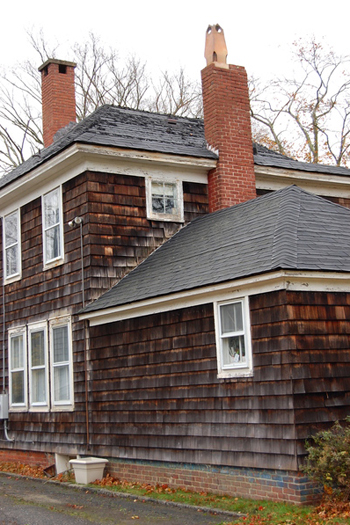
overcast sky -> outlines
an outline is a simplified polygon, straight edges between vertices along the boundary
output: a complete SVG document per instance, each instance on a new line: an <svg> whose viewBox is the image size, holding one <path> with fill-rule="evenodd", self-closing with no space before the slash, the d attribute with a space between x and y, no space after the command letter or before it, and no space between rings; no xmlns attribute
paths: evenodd
<svg viewBox="0 0 350 525"><path fill-rule="evenodd" d="M103 42L118 49L120 55L131 53L146 61L151 69L173 70L182 65L190 75L196 77L205 65L204 54L205 31L208 25L219 23L224 30L229 56L229 63L245 66L249 74L260 76L265 72L269 77L273 73L290 68L288 50L294 40L315 35L317 40L322 38L340 54L350 54L349 37L350 0L337 0L330 2L307 0L295 0L291 2L272 0L239 2L235 0L177 0L173 2L154 0L102 0L89 2L85 0L61 0L54 2L39 0L18 0L14 2L7 1L1 9L0 50L0 65L7 66L34 56L28 42L27 31L39 32L42 28L48 41L61 44L55 57L68 60L74 59L69 48L73 42L86 40L90 31L100 36Z"/></svg>

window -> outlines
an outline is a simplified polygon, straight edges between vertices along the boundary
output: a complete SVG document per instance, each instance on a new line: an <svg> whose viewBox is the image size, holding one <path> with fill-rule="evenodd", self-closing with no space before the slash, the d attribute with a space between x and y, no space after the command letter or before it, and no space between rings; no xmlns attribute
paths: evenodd
<svg viewBox="0 0 350 525"><path fill-rule="evenodd" d="M26 407L27 403L27 396L26 383L27 379L26 372L26 354L25 350L26 340L26 335L24 327L9 332L9 373L10 395L10 404L12 408L21 407Z"/></svg>
<svg viewBox="0 0 350 525"><path fill-rule="evenodd" d="M65 410L71 410L73 406L73 373L71 324L69 316L32 324L9 331L9 366L10 408L16 410L27 410L28 406L30 411Z"/></svg>
<svg viewBox="0 0 350 525"><path fill-rule="evenodd" d="M64 405L68 405L72 403L72 392L73 384L71 354L71 343L70 324L66 319L59 322L51 323L50 327L51 343L51 397L53 406L58 407Z"/></svg>
<svg viewBox="0 0 350 525"><path fill-rule="evenodd" d="M45 324L33 325L28 328L29 333L28 338L29 364L29 382L30 406L35 407L48 407L48 382L47 359L47 333L46 322Z"/></svg>
<svg viewBox="0 0 350 525"><path fill-rule="evenodd" d="M61 188L57 188L52 191L44 195L42 199L43 215L43 246L44 266L50 266L54 265L58 262L62 262L63 258L63 231L62 208Z"/></svg>
<svg viewBox="0 0 350 525"><path fill-rule="evenodd" d="M180 181L173 182L161 180L154 180L149 177L146 181L147 203L147 217L151 219L183 222L183 198L182 185Z"/></svg>
<svg viewBox="0 0 350 525"><path fill-rule="evenodd" d="M5 216L3 224L4 252L4 274L5 280L11 280L20 277L21 271L20 239L20 213L18 209L12 213Z"/></svg>
<svg viewBox="0 0 350 525"><path fill-rule="evenodd" d="M252 375L252 357L249 324L249 307L248 298L233 301L229 301L221 303L217 303L216 308L217 353L218 361L218 377L231 377L248 376Z"/></svg>

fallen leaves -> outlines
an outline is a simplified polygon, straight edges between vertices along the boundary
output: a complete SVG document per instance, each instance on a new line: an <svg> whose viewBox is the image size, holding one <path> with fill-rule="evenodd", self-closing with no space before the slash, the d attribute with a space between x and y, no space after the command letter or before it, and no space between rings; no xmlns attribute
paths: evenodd
<svg viewBox="0 0 350 525"><path fill-rule="evenodd" d="M45 478L47 477L45 473L43 468L38 466L30 466L17 462L2 462L0 465L0 471L5 472L12 473L35 478Z"/></svg>

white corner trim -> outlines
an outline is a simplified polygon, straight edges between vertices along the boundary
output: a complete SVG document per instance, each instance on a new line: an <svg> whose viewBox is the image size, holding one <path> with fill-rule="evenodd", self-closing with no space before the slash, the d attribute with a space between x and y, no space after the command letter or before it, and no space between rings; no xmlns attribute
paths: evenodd
<svg viewBox="0 0 350 525"><path fill-rule="evenodd" d="M288 290L303 291L350 292L350 275L346 273L328 272L299 272L282 270L214 285L162 296L93 312L88 312L80 314L79 318L89 320L91 326L95 326L157 313L219 301L233 299L237 297L248 296L284 289Z"/></svg>

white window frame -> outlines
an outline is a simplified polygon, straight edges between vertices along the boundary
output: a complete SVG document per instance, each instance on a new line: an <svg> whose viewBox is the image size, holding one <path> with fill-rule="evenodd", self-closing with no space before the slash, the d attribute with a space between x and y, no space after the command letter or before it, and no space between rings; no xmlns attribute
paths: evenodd
<svg viewBox="0 0 350 525"><path fill-rule="evenodd" d="M49 321L50 345L50 379L51 383L50 387L51 391L51 409L56 411L73 409L74 389L72 344L71 321L70 317L63 317L62 318L58 318ZM58 328L67 326L68 346L68 359L64 361L58 362L54 362L54 338L53 333L55 328ZM68 367L69 393L69 398L64 400L56 401L55 398L55 370L60 367Z"/></svg>
<svg viewBox="0 0 350 525"><path fill-rule="evenodd" d="M7 214L3 217L3 258L4 280L5 283L9 283L20 279L22 270L21 263L21 228L20 209L18 208L12 212ZM7 246L6 243L6 223L7 219L12 216L16 216L17 222L17 241ZM9 274L7 272L7 251L13 247L17 247L16 272Z"/></svg>
<svg viewBox="0 0 350 525"><path fill-rule="evenodd" d="M9 404L11 410L23 410L27 409L28 405L28 390L27 386L28 382L27 369L27 350L26 327L18 327L8 331L8 344L9 366ZM24 392L24 398L23 402L17 403L13 401L12 379L13 373L17 373L19 372L23 372ZM22 367L13 368L12 357L12 339L21 336L22 338L23 362Z"/></svg>
<svg viewBox="0 0 350 525"><path fill-rule="evenodd" d="M42 226L43 248L43 253L44 269L52 268L64 262L64 248L63 225L63 213L62 192L62 188L63 187L59 186L46 193L42 197ZM55 192L59 193L58 194L58 198L59 220L53 225L46 225L45 217L45 213L46 199L49 195ZM47 258L47 232L52 229L58 227L59 235L59 254L55 257L51 258Z"/></svg>
<svg viewBox="0 0 350 525"><path fill-rule="evenodd" d="M184 222L184 214L183 191L183 185L181 180L172 180L168 178L156 177L146 177L145 181L146 189L146 200L147 218L153 220L167 221L178 222ZM152 183L161 184L167 184L175 186L176 201L177 205L173 213L169 214L165 213L154 212L152 205Z"/></svg>
<svg viewBox="0 0 350 525"><path fill-rule="evenodd" d="M251 377L253 374L253 364L251 338L250 326L249 303L248 297L241 298L223 301L214 303L215 328L216 336L217 359L218 371L218 378L230 378ZM243 330L223 335L221 323L221 315L220 311L221 307L230 304L241 304L242 310ZM228 364L224 364L223 353L223 340L228 337L231 336L244 336L245 354L246 361Z"/></svg>
<svg viewBox="0 0 350 525"><path fill-rule="evenodd" d="M36 411L40 410L49 409L49 385L48 362L48 347L47 324L46 322L41 322L39 323L34 323L28 326L28 361L29 383L29 405L30 409ZM44 336L44 364L39 366L33 366L32 359L32 334L37 332L43 332ZM33 371L41 369L45 371L45 401L41 402L33 401Z"/></svg>

